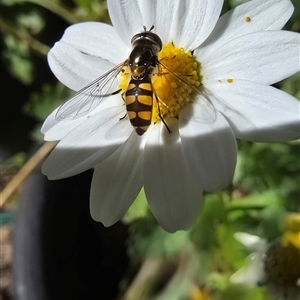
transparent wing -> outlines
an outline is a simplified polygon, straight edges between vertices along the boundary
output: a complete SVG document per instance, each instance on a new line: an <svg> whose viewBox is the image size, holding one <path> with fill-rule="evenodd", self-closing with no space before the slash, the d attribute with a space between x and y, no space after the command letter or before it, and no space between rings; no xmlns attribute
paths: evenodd
<svg viewBox="0 0 300 300"><path fill-rule="evenodd" d="M101 102L104 98L120 92L120 89L118 89L118 82L117 77L120 72L125 65L127 65L127 61L124 62L116 66L80 90L73 96L61 105L58 110L55 117L58 121L70 119L76 119L83 116L87 114L96 108Z"/></svg>
<svg viewBox="0 0 300 300"><path fill-rule="evenodd" d="M203 93L199 87L196 87L192 85L187 81L186 77L190 75L186 74L177 73L173 71L166 65L161 61L157 63L166 70L168 71L168 74L170 74L174 77L171 79L180 83L178 84L182 84L186 86L192 90L195 96L198 95L202 97L198 97L196 104L197 105L201 106L201 109L203 113L202 116L202 121L205 122L214 122L216 118L216 110L212 103L211 102Z"/></svg>

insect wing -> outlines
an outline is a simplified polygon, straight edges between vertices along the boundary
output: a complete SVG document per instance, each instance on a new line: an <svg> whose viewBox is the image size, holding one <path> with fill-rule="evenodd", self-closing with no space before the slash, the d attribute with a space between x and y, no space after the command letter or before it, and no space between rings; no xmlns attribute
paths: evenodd
<svg viewBox="0 0 300 300"><path fill-rule="evenodd" d="M159 61L158 64L170 74L173 76L173 80L178 82L178 84L182 84L190 88L197 97L196 105L201 106L202 114L202 115L198 121L203 122L213 123L215 121L216 117L216 111L213 105L208 98L203 93L199 88L194 86L188 82L185 78L189 74L185 74L177 73L173 71L166 65L163 62Z"/></svg>
<svg viewBox="0 0 300 300"><path fill-rule="evenodd" d="M76 119L81 117L87 114L99 106L101 102L104 98L120 92L120 89L118 89L118 75L127 62L127 60L107 72L86 86L80 90L72 97L61 105L58 110L55 117L58 121L70 119Z"/></svg>

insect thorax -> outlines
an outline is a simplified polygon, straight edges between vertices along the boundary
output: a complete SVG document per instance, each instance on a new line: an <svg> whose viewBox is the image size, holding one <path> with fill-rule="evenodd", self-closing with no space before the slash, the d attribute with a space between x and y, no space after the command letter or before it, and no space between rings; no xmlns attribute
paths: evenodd
<svg viewBox="0 0 300 300"><path fill-rule="evenodd" d="M158 60L157 55L151 46L152 45L137 45L132 51L129 57L129 64L131 72L131 76L136 79L140 78L141 79L145 77L146 75L150 74L157 65Z"/></svg>

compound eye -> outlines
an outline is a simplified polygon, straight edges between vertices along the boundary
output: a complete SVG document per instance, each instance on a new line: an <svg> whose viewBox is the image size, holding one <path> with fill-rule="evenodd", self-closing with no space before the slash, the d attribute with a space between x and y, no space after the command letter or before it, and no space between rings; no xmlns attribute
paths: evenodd
<svg viewBox="0 0 300 300"><path fill-rule="evenodd" d="M160 38L157 34L150 32L149 32L147 36L150 36L148 37L152 39L150 40L152 40L158 45L160 50L162 49L162 42Z"/></svg>
<svg viewBox="0 0 300 300"><path fill-rule="evenodd" d="M137 43L140 40L151 41L151 42L156 44L158 48L158 50L159 52L162 48L162 42L159 36L156 34L149 31L144 32L140 33L139 33L133 36L132 40L131 38L131 44L133 48Z"/></svg>
<svg viewBox="0 0 300 300"><path fill-rule="evenodd" d="M140 33L139 33L135 35L134 35L131 40L131 45L134 46L134 44L135 44L137 40L141 39L142 37Z"/></svg>

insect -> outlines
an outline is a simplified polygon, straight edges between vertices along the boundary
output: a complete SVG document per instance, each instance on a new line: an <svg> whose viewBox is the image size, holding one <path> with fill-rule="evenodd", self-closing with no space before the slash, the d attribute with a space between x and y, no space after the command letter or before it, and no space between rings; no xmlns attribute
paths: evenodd
<svg viewBox="0 0 300 300"><path fill-rule="evenodd" d="M159 62L157 54L162 48L162 42L158 35L150 31L155 27L152 26L148 32L144 26L144 32L134 35L131 41L133 49L128 59L128 63L131 74L131 79L124 95L127 110L127 114L133 127L134 127L138 135L143 135L151 124L152 115L153 99L154 92L151 77ZM167 125L164 121L160 114L159 114L168 131L171 132Z"/></svg>
<svg viewBox="0 0 300 300"><path fill-rule="evenodd" d="M137 134L141 136L147 131L151 123L152 117L153 99L160 101L154 90L152 82L152 77L160 64L178 80L184 84L189 85L185 80L181 79L179 75L171 71L162 61L158 59L158 54L162 48L162 42L159 36L152 32L154 25L148 31L144 25L144 31L133 36L131 40L132 50L128 58L123 62L113 68L80 90L72 97L61 105L58 110L55 117L57 121L68 119L75 119L83 116L87 114L98 106L104 98L121 92L121 88L116 90L118 80L117 77L124 68L128 69L130 73L130 80L127 89L122 95L126 105L127 115ZM158 114L169 133L172 133L161 115L158 107Z"/></svg>

